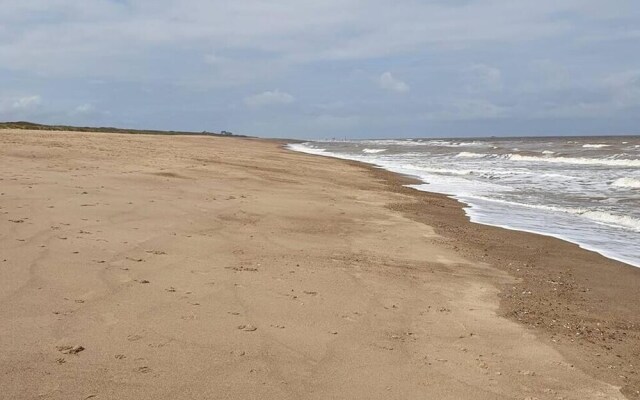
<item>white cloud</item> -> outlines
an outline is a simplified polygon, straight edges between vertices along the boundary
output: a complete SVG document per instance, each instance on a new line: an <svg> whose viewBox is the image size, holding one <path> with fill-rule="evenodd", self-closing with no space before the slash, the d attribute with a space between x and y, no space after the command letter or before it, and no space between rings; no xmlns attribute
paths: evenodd
<svg viewBox="0 0 640 400"><path fill-rule="evenodd" d="M0 67L21 69L51 75L81 74L96 77L144 77L148 70L144 65L150 52L166 53L170 50L193 49L205 54L212 51L215 56L204 56L208 62L217 62L217 52L229 50L273 56L289 64L322 60L359 60L406 54L427 49L458 48L480 43L510 43L549 37L570 31L571 25L560 19L546 17L560 14L583 13L596 19L603 10L617 10L614 6L598 6L594 11L586 8L583 1L573 0L562 2L543 0L534 2L484 1L445 2L439 1L398 3L391 7L384 1L362 2L358 0L327 0L320 2L301 2L297 0L244 0L240 2L217 0L139 0L127 2L96 0L89 5L79 0L35 0L25 1L10 0L3 7L0 26L5 25L6 29L0 31ZM256 62L255 69L265 68Z"/></svg>
<svg viewBox="0 0 640 400"><path fill-rule="evenodd" d="M501 70L495 67L484 64L476 64L471 67L468 70L470 88L473 90L482 91L498 91L503 89L502 73Z"/></svg>
<svg viewBox="0 0 640 400"><path fill-rule="evenodd" d="M624 111L635 112L640 108L640 70L629 70L608 75L593 87L589 88L591 92L597 94L585 100L580 98L568 100L557 99L539 110L535 111L532 115L538 118L547 118L551 117L592 119L597 118L608 118L623 115Z"/></svg>
<svg viewBox="0 0 640 400"><path fill-rule="evenodd" d="M244 99L245 104L250 107L258 107L274 105L280 105L293 103L296 99L290 94L277 89L273 91L267 91L249 96Z"/></svg>
<svg viewBox="0 0 640 400"><path fill-rule="evenodd" d="M87 103L88 104L82 104L76 107L70 114L73 115L88 115L92 114L96 111L95 107L91 104Z"/></svg>
<svg viewBox="0 0 640 400"><path fill-rule="evenodd" d="M408 92L410 89L409 85L402 81L396 78L389 72L384 72L378 79L378 84L380 88L390 91L400 93Z"/></svg>
<svg viewBox="0 0 640 400"><path fill-rule="evenodd" d="M640 88L633 72L603 80L614 72L638 69L640 57L633 46L637 42L640 11L633 0L544 0L517 2L506 0L437 0L398 2L391 5L383 0L327 0L310 3L298 0L245 0L233 2L221 0L4 0L0 17L0 118L9 119L103 121L107 124L164 126L170 128L205 128L214 121L224 121L224 128L245 127L246 107L271 107L270 111L254 115L256 134L261 134L258 123L268 121L280 132L305 135L297 126L283 126L283 118L293 110L281 106L294 103L302 126L343 127L345 132L365 128L373 135L390 133L379 117L382 113L407 122L406 129L393 132L423 132L425 113L440 120L490 119L505 126L517 119L542 114L541 120L553 114L617 116L601 124L625 120L632 130L637 128ZM377 89L399 94L392 96L370 96ZM284 87L301 99L275 89L263 93L265 88ZM594 129L591 121L579 125L587 130ZM80 104L90 99L99 109ZM13 96L38 93L44 96Z"/></svg>
<svg viewBox="0 0 640 400"><path fill-rule="evenodd" d="M427 113L427 119L441 121L455 121L478 120L495 119L505 117L507 114L508 108L497 105L489 101L482 99L457 99L440 106L440 110Z"/></svg>
<svg viewBox="0 0 640 400"><path fill-rule="evenodd" d="M617 107L622 108L640 106L640 70L631 70L620 73L613 74L606 78L604 81L605 86L612 96L612 100Z"/></svg>
<svg viewBox="0 0 640 400"><path fill-rule="evenodd" d="M222 65L231 61L224 57L219 56L219 55L214 52L210 53L205 55L204 57L204 61L206 64L213 65Z"/></svg>
<svg viewBox="0 0 640 400"><path fill-rule="evenodd" d="M17 96L0 98L0 115L4 118L20 118L28 116L40 109L42 102L42 98L38 95L28 95L26 96Z"/></svg>
<svg viewBox="0 0 640 400"><path fill-rule="evenodd" d="M12 101L10 105L10 109L18 111L31 109L36 108L40 105L42 101L41 97L37 95L32 95L34 96L29 96L21 97Z"/></svg>

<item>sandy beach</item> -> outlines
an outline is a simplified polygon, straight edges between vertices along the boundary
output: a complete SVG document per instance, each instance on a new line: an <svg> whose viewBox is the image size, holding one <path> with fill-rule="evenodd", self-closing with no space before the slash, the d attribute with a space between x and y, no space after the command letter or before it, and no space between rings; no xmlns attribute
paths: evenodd
<svg viewBox="0 0 640 400"><path fill-rule="evenodd" d="M460 204L445 197L403 187L411 180L361 164L292 152L283 148L283 142L234 138L3 130L0 139L0 397L10 399L608 399L640 398L640 314L640 271L557 239L468 223Z"/></svg>

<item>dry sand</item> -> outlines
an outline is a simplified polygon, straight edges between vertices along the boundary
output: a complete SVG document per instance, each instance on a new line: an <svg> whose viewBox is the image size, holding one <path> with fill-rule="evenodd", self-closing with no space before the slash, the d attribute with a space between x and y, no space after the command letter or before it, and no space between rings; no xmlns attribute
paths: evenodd
<svg viewBox="0 0 640 400"><path fill-rule="evenodd" d="M535 287L532 293L548 284L520 272L516 266L538 240L559 251L570 251L611 271L624 270L628 281L638 278L637 272L557 240L468 224L454 200L404 189L398 177L357 164L289 152L277 142L226 138L6 131L0 133L0 398L17 399L606 399L622 398L620 386L633 396L633 387L617 376L617 365L600 376L593 361L583 362L591 349L572 341L516 311L531 304L528 295L518 296L507 288ZM549 260L542 255L529 263L544 272ZM619 340L630 344L631 361L638 342ZM608 294L593 289L595 301ZM592 307L596 317L609 307ZM624 305L615 316L626 320ZM555 301L571 304L569 295ZM627 299L609 295L611 302ZM517 245L503 243L511 237Z"/></svg>

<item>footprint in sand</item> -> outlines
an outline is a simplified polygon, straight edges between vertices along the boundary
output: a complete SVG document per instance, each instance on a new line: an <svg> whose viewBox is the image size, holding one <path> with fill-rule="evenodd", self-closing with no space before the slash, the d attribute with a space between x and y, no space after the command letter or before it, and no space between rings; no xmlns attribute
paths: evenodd
<svg viewBox="0 0 640 400"><path fill-rule="evenodd" d="M129 335L127 338L128 341L137 341L143 338L143 336L136 334L132 334L134 335Z"/></svg>
<svg viewBox="0 0 640 400"><path fill-rule="evenodd" d="M257 330L257 327L254 326L250 324L248 324L238 325L237 329L247 332L252 332Z"/></svg>
<svg viewBox="0 0 640 400"><path fill-rule="evenodd" d="M85 350L84 346L79 345L71 346L66 345L64 346L57 346L56 349L60 352L64 354L77 354Z"/></svg>
<svg viewBox="0 0 640 400"><path fill-rule="evenodd" d="M149 254L160 255L166 255L167 253L163 251L157 250L148 250L145 252Z"/></svg>

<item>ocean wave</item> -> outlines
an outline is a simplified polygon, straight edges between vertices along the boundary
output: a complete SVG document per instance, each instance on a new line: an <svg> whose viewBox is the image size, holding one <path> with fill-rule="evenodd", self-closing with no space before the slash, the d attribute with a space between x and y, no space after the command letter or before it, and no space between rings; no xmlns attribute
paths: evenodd
<svg viewBox="0 0 640 400"><path fill-rule="evenodd" d="M456 155L456 157L465 158L483 158L487 156L487 154L474 153L470 152L460 152L460 153Z"/></svg>
<svg viewBox="0 0 640 400"><path fill-rule="evenodd" d="M581 147L586 148L593 148L595 149L609 147L612 145L604 144L585 144Z"/></svg>
<svg viewBox="0 0 640 400"><path fill-rule="evenodd" d="M464 209L474 222L533 232L563 238L612 258L640 266L637 239L640 232L640 215L636 214L638 201L634 193L639 185L640 159L632 142L627 148L627 152L608 157L587 157L588 152L581 148L585 141L575 143L573 153L564 149L552 154L549 143L543 143L539 146L522 145L523 152L512 150L502 154L502 150L521 146L501 146L501 150L490 150L492 142L484 143L485 147L457 147L454 140L433 139L418 141L383 140L371 141L354 141L349 145L312 142L287 146L293 150L333 157L364 161L385 169L421 179L425 184L410 185L419 190L432 191L452 196L469 205ZM381 154L363 152L366 148L376 150L387 148L388 152ZM392 142L407 147L393 147ZM437 151L435 146L451 147L447 150L441 147Z"/></svg>
<svg viewBox="0 0 640 400"><path fill-rule="evenodd" d="M613 182L612 186L616 187L627 188L640 188L640 179L626 177L624 178L620 178Z"/></svg>
<svg viewBox="0 0 640 400"><path fill-rule="evenodd" d="M433 146L452 147L469 147L488 146L486 143L474 141L470 142L457 142L443 141L435 140L437 141L432 141L426 142Z"/></svg>
<svg viewBox="0 0 640 400"><path fill-rule="evenodd" d="M553 151L548 150L544 150L543 152L542 150L542 154L548 154L546 155L555 154L555 152Z"/></svg>
<svg viewBox="0 0 640 400"><path fill-rule="evenodd" d="M363 140L355 142L354 143L369 145L392 146L390 145L397 146L406 146L410 147L417 146L429 146L430 142L419 141L407 139L406 140L390 139L381 139L379 140Z"/></svg>
<svg viewBox="0 0 640 400"><path fill-rule="evenodd" d="M368 139L370 140L350 141L345 141L348 143L357 143L366 145L383 146L394 146L415 147L419 146L428 147L450 147L454 148L459 147L478 147L489 146L489 144L479 141L465 142L441 140L440 139L430 140L402 139L404 140L394 139Z"/></svg>
<svg viewBox="0 0 640 400"><path fill-rule="evenodd" d="M298 143L287 144L288 148L294 151L317 155L323 155L328 156L332 155L325 150L327 149L312 147L307 143L298 144Z"/></svg>
<svg viewBox="0 0 640 400"><path fill-rule="evenodd" d="M583 208L574 208L534 204L528 204L499 199L492 198L481 196L466 196L473 204L473 199L481 200L496 203L500 203L515 206L552 212L559 212L574 215L588 219L594 222L637 232L640 232L640 220L629 216L613 214L602 211Z"/></svg>
<svg viewBox="0 0 640 400"><path fill-rule="evenodd" d="M515 154L507 154L506 158L513 161L541 162L583 165L599 165L604 166L627 167L640 167L640 159L608 159L582 158L578 157L574 158L570 157L546 157L526 156Z"/></svg>
<svg viewBox="0 0 640 400"><path fill-rule="evenodd" d="M626 228L632 230L636 232L640 232L640 220L634 218L629 216L616 215L601 211L586 211L577 215L587 218L595 222L602 223L607 225L621 227Z"/></svg>
<svg viewBox="0 0 640 400"><path fill-rule="evenodd" d="M374 149L366 148L362 150L363 153L374 154L384 152L388 150L386 149Z"/></svg>
<svg viewBox="0 0 640 400"><path fill-rule="evenodd" d="M441 168L437 168L427 167L410 164L405 164L400 167L407 170L419 171L436 174L451 175L463 176L468 175L472 175L477 172L470 170L464 170Z"/></svg>

